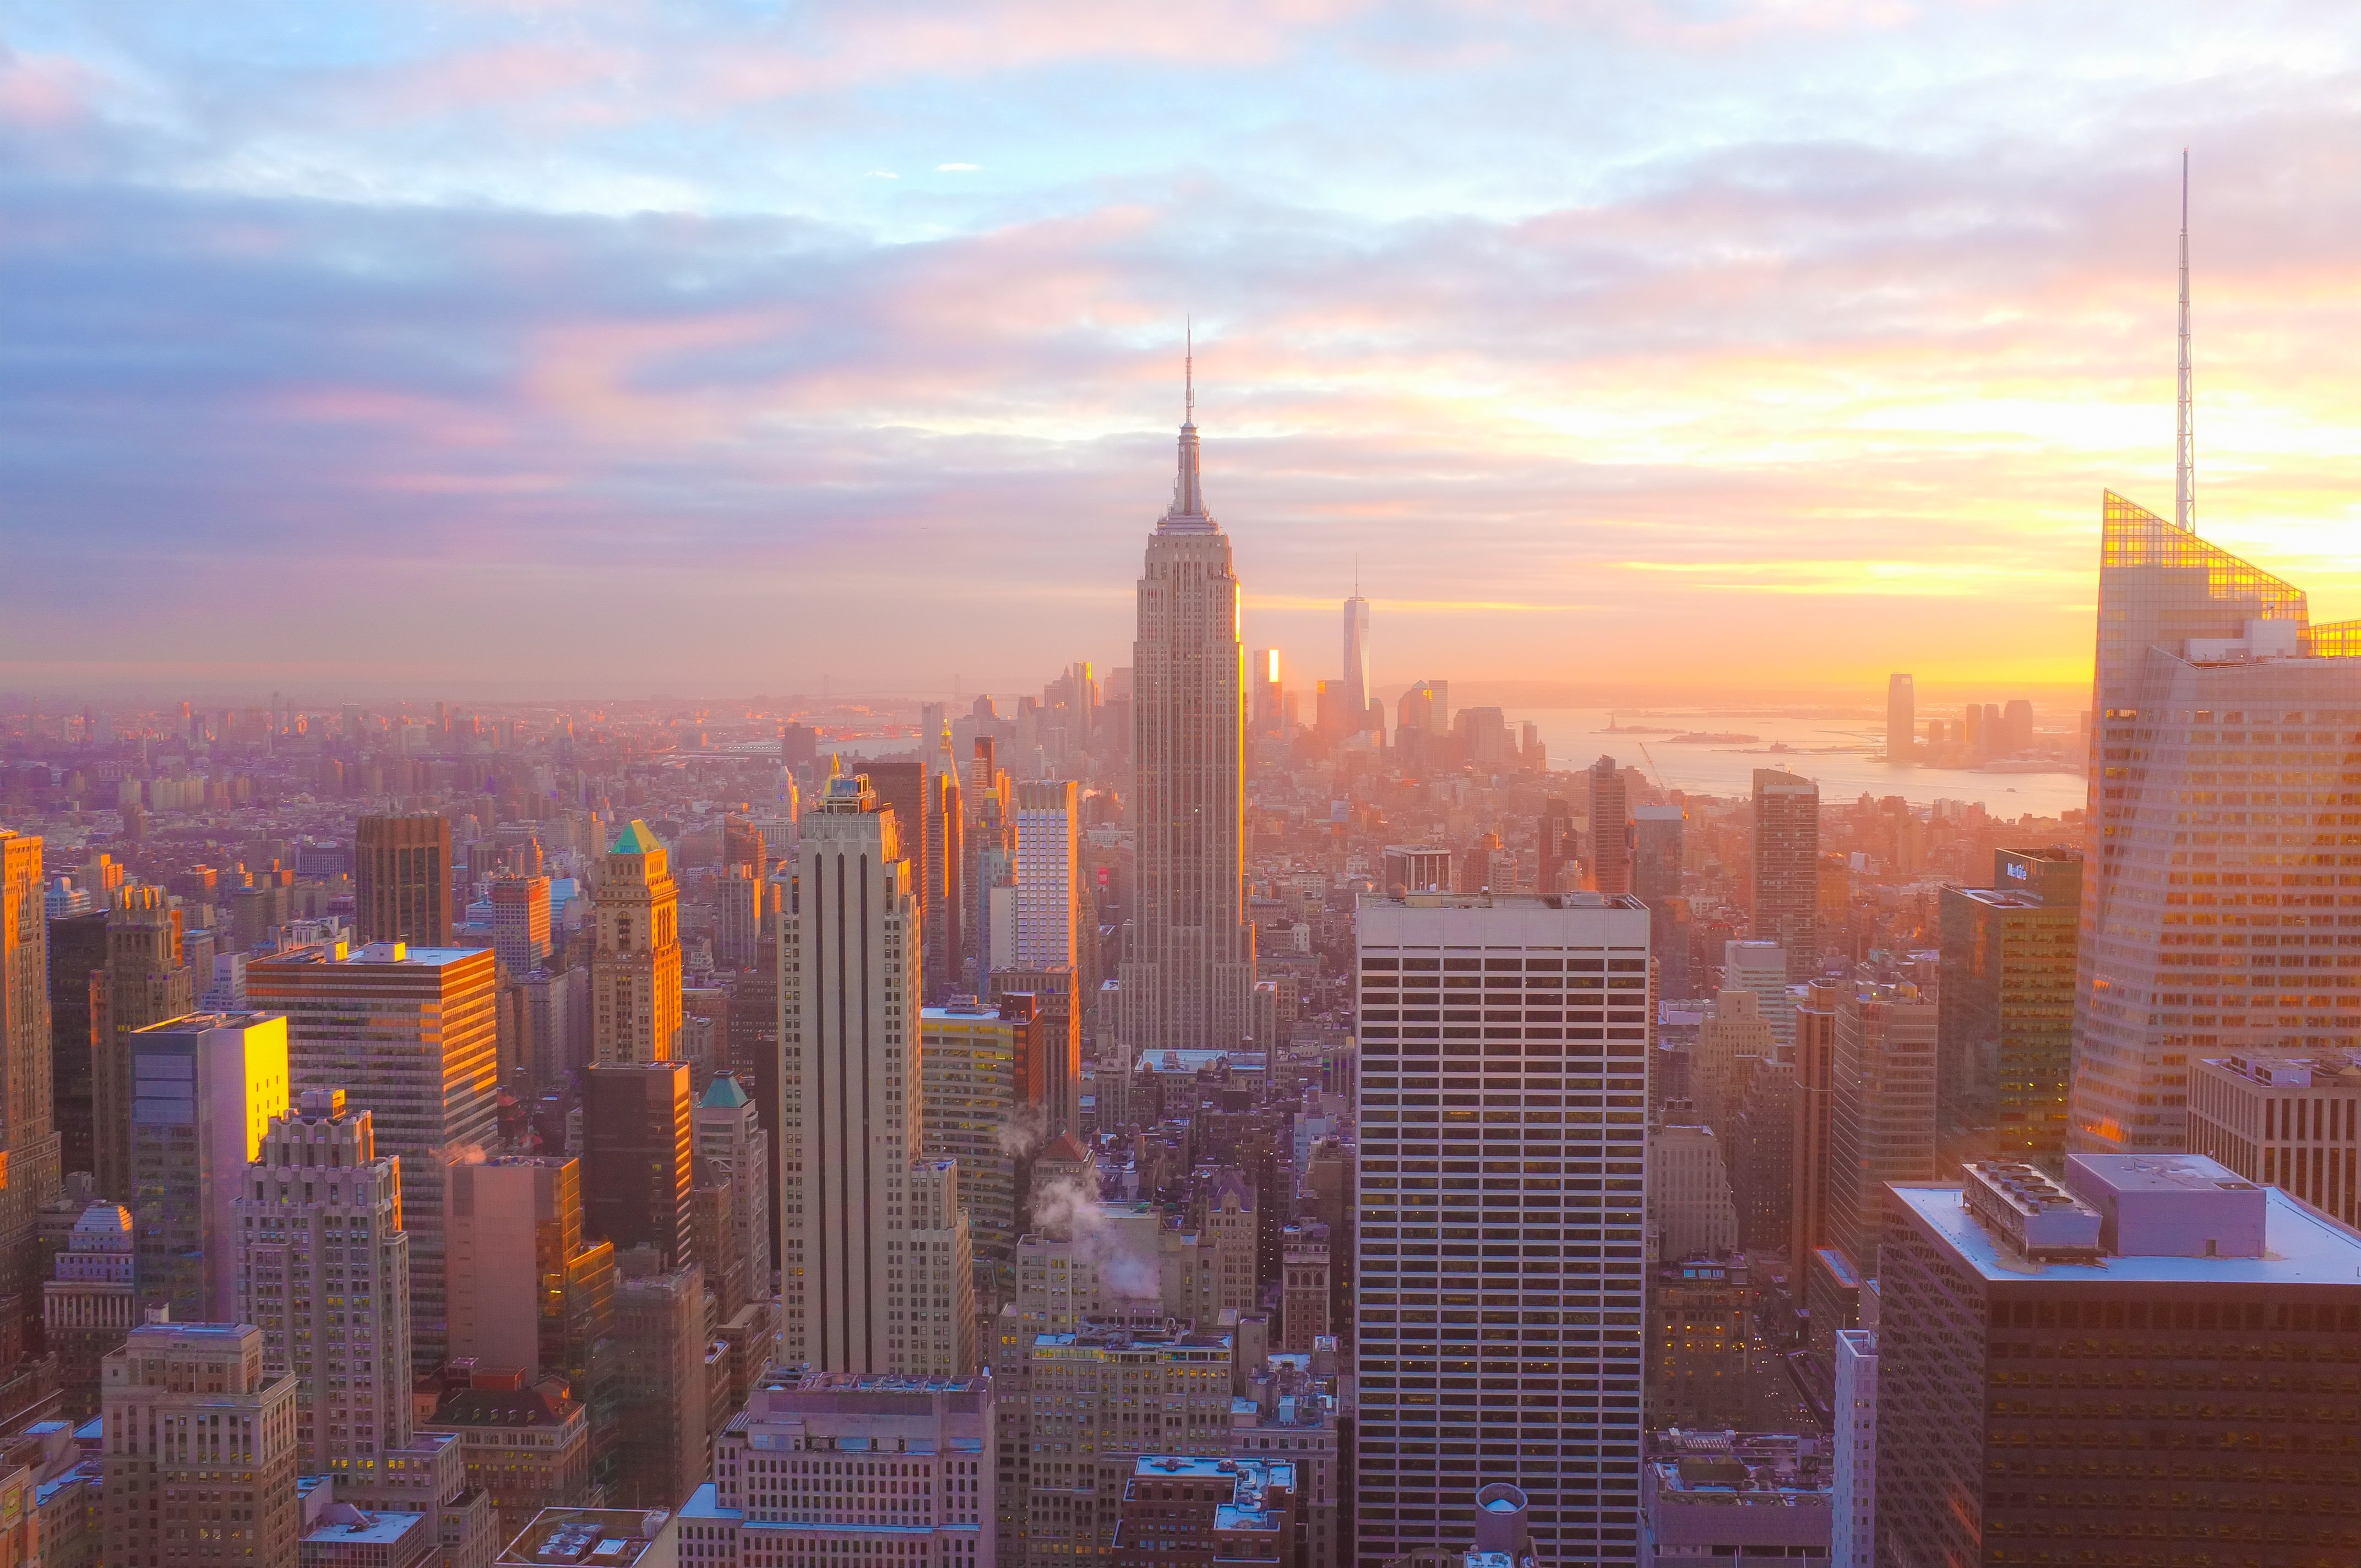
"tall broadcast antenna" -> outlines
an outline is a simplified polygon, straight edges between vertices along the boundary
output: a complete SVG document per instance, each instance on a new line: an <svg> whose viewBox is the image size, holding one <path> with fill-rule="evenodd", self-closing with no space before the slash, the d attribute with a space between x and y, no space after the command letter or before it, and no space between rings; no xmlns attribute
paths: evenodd
<svg viewBox="0 0 2361 1568"><path fill-rule="evenodd" d="M2184 531L2194 531L2194 464L2189 251L2189 154L2184 148L2182 177L2182 221L2180 234L2178 400L2176 463L2176 524Z"/></svg>

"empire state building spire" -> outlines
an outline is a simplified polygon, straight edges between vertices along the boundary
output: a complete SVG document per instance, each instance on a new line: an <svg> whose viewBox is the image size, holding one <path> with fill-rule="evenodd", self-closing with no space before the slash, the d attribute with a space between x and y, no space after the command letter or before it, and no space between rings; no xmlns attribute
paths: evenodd
<svg viewBox="0 0 2361 1568"><path fill-rule="evenodd" d="M1182 521L1209 527L1213 526L1204 509L1201 479L1199 437L1193 420L1193 330L1191 326L1184 363L1184 422L1179 436L1179 464L1171 506L1167 515L1167 522Z"/></svg>

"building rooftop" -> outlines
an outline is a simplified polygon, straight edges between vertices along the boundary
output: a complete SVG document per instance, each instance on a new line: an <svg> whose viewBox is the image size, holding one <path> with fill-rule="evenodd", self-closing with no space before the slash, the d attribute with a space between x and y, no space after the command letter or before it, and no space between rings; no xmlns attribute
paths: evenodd
<svg viewBox="0 0 2361 1568"><path fill-rule="evenodd" d="M725 1070L717 1072L699 1103L703 1107L736 1109L749 1104L749 1098L732 1072Z"/></svg>
<svg viewBox="0 0 2361 1568"><path fill-rule="evenodd" d="M394 1546L412 1532L424 1530L426 1516L418 1513L369 1512L347 1504L331 1504L322 1514L318 1522L303 1538L306 1543Z"/></svg>
<svg viewBox="0 0 2361 1568"><path fill-rule="evenodd" d="M1037 1162L1080 1164L1087 1162L1090 1157L1070 1131L1061 1130L1047 1147L1036 1157Z"/></svg>
<svg viewBox="0 0 2361 1568"><path fill-rule="evenodd" d="M789 1369L764 1378L764 1387L804 1393L913 1393L967 1392L989 1386L991 1379L989 1371L961 1377L928 1377L892 1374L874 1374L798 1372Z"/></svg>
<svg viewBox="0 0 2361 1568"><path fill-rule="evenodd" d="M563 1427L582 1406L570 1397L554 1399L537 1388L503 1389L489 1387L453 1388L443 1397L426 1425L439 1427Z"/></svg>
<svg viewBox="0 0 2361 1568"><path fill-rule="evenodd" d="M1996 908L2008 909L2021 908L2037 909L2050 907L2042 898L2013 889L1979 888L1958 888L1946 890L1967 899Z"/></svg>
<svg viewBox="0 0 2361 1568"><path fill-rule="evenodd" d="M1205 1480L1234 1485L1231 1501L1215 1503L1215 1530L1224 1531L1278 1530L1284 1520L1280 1511L1265 1506L1267 1492L1273 1486L1291 1491L1295 1486L1294 1464L1284 1460L1173 1454L1142 1454L1135 1462L1133 1480Z"/></svg>
<svg viewBox="0 0 2361 1568"><path fill-rule="evenodd" d="M1548 910L1609 909L1646 913L1646 907L1637 897L1583 892L1550 894L1423 892L1406 892L1399 894L1361 894L1359 903L1411 909L1463 909L1484 908Z"/></svg>
<svg viewBox="0 0 2361 1568"><path fill-rule="evenodd" d="M2361 1088L2361 1054L2309 1051L2286 1053L2253 1053L2202 1059L2202 1064L2265 1088Z"/></svg>
<svg viewBox="0 0 2361 1568"><path fill-rule="evenodd" d="M372 943L353 953L346 961L352 964L402 963L421 967L439 967L478 957L490 950L483 948L428 947L401 943L381 944ZM386 948L393 949L389 953L379 951Z"/></svg>
<svg viewBox="0 0 2361 1568"><path fill-rule="evenodd" d="M1159 1353L1181 1350L1220 1350L1226 1353L1234 1341L1232 1334L1213 1332L1148 1332L1122 1326L1095 1326L1079 1332L1040 1333L1035 1337L1036 1354L1072 1349L1143 1353Z"/></svg>
<svg viewBox="0 0 2361 1568"><path fill-rule="evenodd" d="M93 1202L77 1218L71 1231L71 1238L84 1241L110 1239L129 1234L132 1230L132 1220L127 1209L114 1203Z"/></svg>
<svg viewBox="0 0 2361 1568"><path fill-rule="evenodd" d="M623 828L610 847L609 852L620 854L645 854L660 850L662 847L653 832L644 822L635 818Z"/></svg>
<svg viewBox="0 0 2361 1568"><path fill-rule="evenodd" d="M1959 1184L1908 1183L1893 1186L1894 1196L1989 1282L2041 1281L2226 1285L2264 1284L2354 1284L2361 1279L2361 1237L2303 1206L2277 1189L2266 1189L2265 1250L2261 1256L2110 1255L2086 1262L2029 1260L2007 1245L1971 1212Z"/></svg>
<svg viewBox="0 0 2361 1568"><path fill-rule="evenodd" d="M1184 1048L1142 1051L1137 1066L1160 1073L1176 1073L1191 1075L1225 1063L1237 1071L1249 1072L1266 1070L1268 1058L1264 1053L1205 1048Z"/></svg>
<svg viewBox="0 0 2361 1568"><path fill-rule="evenodd" d="M1218 1479L1236 1473L1237 1461L1224 1457L1190 1454L1142 1454L1136 1459L1134 1475L1157 1479Z"/></svg>
<svg viewBox="0 0 2361 1568"><path fill-rule="evenodd" d="M150 1037L172 1037L215 1030L246 1028L280 1015L259 1011L236 1012L193 1012L134 1030L134 1036Z"/></svg>
<svg viewBox="0 0 2361 1568"><path fill-rule="evenodd" d="M562 1508L543 1510L521 1531L496 1560L499 1564L585 1565L588 1568L631 1568L674 1527L675 1516L664 1510L648 1511Z"/></svg>

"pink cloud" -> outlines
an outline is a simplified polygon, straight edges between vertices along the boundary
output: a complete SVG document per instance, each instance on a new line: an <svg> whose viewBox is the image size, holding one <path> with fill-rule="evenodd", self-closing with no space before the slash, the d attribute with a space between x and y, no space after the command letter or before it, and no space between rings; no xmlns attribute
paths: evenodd
<svg viewBox="0 0 2361 1568"><path fill-rule="evenodd" d="M60 53L22 53L0 42L0 123L16 129L53 131L72 128L93 116L93 101L103 95L104 84L98 72L82 60Z"/></svg>

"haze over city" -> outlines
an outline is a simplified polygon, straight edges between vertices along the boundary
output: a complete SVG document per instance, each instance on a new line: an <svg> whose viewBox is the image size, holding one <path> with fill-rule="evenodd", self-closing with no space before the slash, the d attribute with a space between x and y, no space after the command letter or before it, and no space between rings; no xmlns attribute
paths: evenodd
<svg viewBox="0 0 2361 1568"><path fill-rule="evenodd" d="M2169 495L2178 153L2193 148L2203 515L2213 537L2289 564L2332 611L2361 601L2342 535L2354 518L2353 397L2329 345L2353 333L2355 36L2335 6L1722 5L1519 10L1349 5L759 8L719 5L183 6L35 3L13 9L0 61L0 455L7 479L0 680L31 689L233 693L297 682L328 695L555 696L1024 688L1069 658L1121 662L1137 536L1163 503L1186 321L1194 316L1210 506L1238 541L1249 639L1313 670L1356 572L1377 613L1376 679L1394 688L1435 672L1600 701L1874 696L1888 668L1949 686L2082 687L2099 488Z"/></svg>

